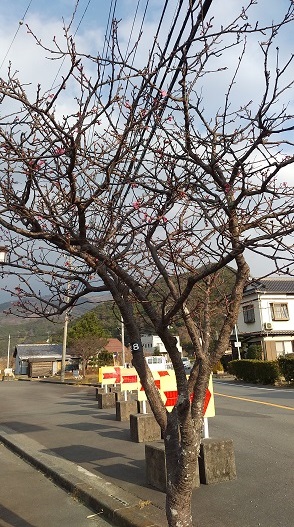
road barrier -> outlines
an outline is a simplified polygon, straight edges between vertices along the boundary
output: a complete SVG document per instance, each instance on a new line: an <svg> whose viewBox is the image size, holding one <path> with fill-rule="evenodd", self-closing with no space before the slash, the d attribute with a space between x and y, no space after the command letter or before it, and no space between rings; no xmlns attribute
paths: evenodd
<svg viewBox="0 0 294 527"><path fill-rule="evenodd" d="M144 388L142 386L137 372L135 368L129 368L110 366L107 366L99 368L98 381L102 387L107 387L111 385L119 386L120 391L137 391L137 401L146 401L147 399ZM168 411L171 411L178 399L178 394L175 374L174 370L168 369L170 370L156 371L152 371L156 387L159 391L164 404ZM210 375L209 384L205 396L203 412L204 417L211 417L215 416L215 411L213 390L212 375Z"/></svg>

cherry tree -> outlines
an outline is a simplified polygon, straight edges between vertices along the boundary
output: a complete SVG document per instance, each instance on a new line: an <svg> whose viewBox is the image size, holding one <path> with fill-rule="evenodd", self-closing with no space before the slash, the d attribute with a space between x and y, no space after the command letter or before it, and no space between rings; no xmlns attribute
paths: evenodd
<svg viewBox="0 0 294 527"><path fill-rule="evenodd" d="M68 68L58 87L49 90L41 85L27 85L11 65L5 78L0 81L1 110L0 131L0 206L1 244L10 248L9 266L2 269L17 278L15 310L29 312L52 318L65 312L88 295L109 291L120 312L130 338L134 363L164 437L167 465L166 512L169 526L192 527L191 502L193 475L199 452L203 422L203 403L211 369L226 350L237 316L244 286L249 278L252 258L263 257L269 260L272 269L291 274L293 265L294 195L287 168L293 163L293 113L286 99L294 81L290 76L293 57L282 52L276 44L280 33L291 27L294 11L293 2L285 2L286 9L277 22L256 21L250 14L258 3L252 0L230 21L212 17L214 2L188 2L178 10L164 43L160 41L160 27L142 63L138 55L144 31L129 49L122 49L118 22L114 20L106 54L79 53L71 34L71 27L65 27L65 41L46 46L29 27L30 35L52 60L65 60ZM172 412L166 411L144 357L136 315L139 310L164 343L174 367L178 390L178 400ZM235 269L230 295L225 297L222 320L216 345L211 347L216 284L222 271L228 264ZM186 327L195 360L188 380L170 326L180 319ZM248 55L255 58L253 78L250 73ZM195 305L195 292L201 290L202 302Z"/></svg>

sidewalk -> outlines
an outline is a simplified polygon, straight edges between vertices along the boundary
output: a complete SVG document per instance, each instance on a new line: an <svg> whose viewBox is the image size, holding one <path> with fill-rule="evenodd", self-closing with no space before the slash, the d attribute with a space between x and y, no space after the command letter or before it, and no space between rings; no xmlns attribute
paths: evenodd
<svg viewBox="0 0 294 527"><path fill-rule="evenodd" d="M18 525L32 526L20 515L37 516L41 514L46 517L49 512L55 511L55 521L53 517L52 527L59 524L81 527L87 524L80 521L85 518L85 511L89 519L93 516L96 521L90 524L96 527L105 527L110 524L105 522L103 518L117 525L127 527L158 527L155 518L159 514L150 503L146 503L102 478L93 474L74 463L58 457L38 443L22 434L16 434L9 428L0 425L0 440L4 443L0 447L1 472L0 479L1 488L9 488L9 495L14 497L10 506L14 506L7 517L21 518L22 522ZM84 506L77 519L77 510L71 510L71 514L68 514L68 495L62 491L58 493L49 480L45 478L40 473L44 474L59 486L97 514L92 515ZM3 491L1 491L0 513L9 508L3 506L8 495L3 498ZM18 492L14 494L14 488L21 486L21 495L25 494L20 501ZM44 524L37 523L38 527L50 527L50 523L47 519ZM17 503L22 512L17 514L15 508ZM77 502L71 501L70 508L75 504L75 509L78 509ZM12 452L4 451L4 445L9 448ZM36 508L36 500L42 502ZM38 498L44 498L46 493L45 503ZM62 516L66 519L65 524L62 520ZM23 460L29 461L30 465L24 462ZM99 521L95 518L99 515ZM14 525L13 522L6 525ZM28 478L30 482L28 487ZM13 452L19 456L15 456Z"/></svg>
<svg viewBox="0 0 294 527"><path fill-rule="evenodd" d="M96 514L63 490L30 465L9 450L2 444L0 444L0 527L55 527L59 525L75 527L110 527L110 524L104 521L100 514Z"/></svg>
<svg viewBox="0 0 294 527"><path fill-rule="evenodd" d="M102 473L85 468L85 464L91 468L94 457L99 459L102 464L114 454L118 463L112 464L112 469L123 474L127 466L118 462L119 458L127 460L131 458L129 450L140 451L140 458L144 445L133 444L128 441L119 442L121 449L120 455L112 453L114 440L107 436L103 437L103 430L113 423L119 435L128 435L127 423L116 422L112 410L107 414L98 410L94 388L60 385L55 387L63 398L58 403L60 412L53 413L51 406L42 416L42 423L36 414L36 423L32 423L31 416L24 422L14 420L0 424L0 441L13 452L31 464L68 492L106 520L121 527L164 527L166 523L163 498L162 509L153 504L151 499L152 489L144 488L137 494L128 491L138 487L136 478L132 478L131 485L125 485L126 490L114 484L111 479L103 476L103 466ZM40 393L45 386L44 382L22 383L14 382L6 386L17 398L18 386L22 385L31 386L33 392ZM94 411L98 419L100 411L102 420L93 426L88 421ZM93 430L102 429L99 440ZM59 421L60 414L68 416ZM29 436L38 435L38 441ZM63 525L73 525L69 522ZM53 389L48 386L47 390ZM164 498L164 494L159 494Z"/></svg>
<svg viewBox="0 0 294 527"><path fill-rule="evenodd" d="M165 508L165 494L149 486L146 482L145 444L131 442L129 423L116 421L115 409L99 410L95 395L95 387L76 386L41 382L16 382L0 382L0 439L44 471L75 495L85 500L88 506L108 517L110 522L122 527L166 527ZM281 396L288 398L287 392L277 391L272 405L259 407L256 402L264 392L252 390L253 404L247 402L248 392L243 393L242 388L234 389L230 397L217 397L217 414L209 423L210 437L229 438L234 441L237 467L237 480L226 482L216 485L202 485L193 492L192 509L195 525L209 527L293 527L292 508L293 478L291 449L293 434L290 411L276 408L280 404L290 406L290 402L281 400ZM243 400L238 400L240 390L243 394ZM229 383L229 391L236 384ZM11 481L11 493L15 491ZM294 396L289 389L289 396ZM220 391L220 386L214 392Z"/></svg>

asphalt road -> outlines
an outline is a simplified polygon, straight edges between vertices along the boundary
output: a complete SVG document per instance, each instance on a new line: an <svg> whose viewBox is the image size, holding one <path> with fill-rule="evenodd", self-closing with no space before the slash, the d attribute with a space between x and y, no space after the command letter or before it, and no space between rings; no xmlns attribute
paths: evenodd
<svg viewBox="0 0 294 527"><path fill-rule="evenodd" d="M195 521L202 527L294 527L293 505L294 489L294 443L293 439L294 389L270 389L254 386L246 386L216 381L214 385L217 417L209 419L210 437L230 438L234 441L237 469L237 480L210 486L202 486L194 491L192 508ZM129 424L115 421L114 410L98 410L93 388L75 387L32 382L0 383L0 423L17 431L24 433L59 455L77 463L92 472L101 475L144 500L150 500L161 509L164 509L164 494L147 486L145 480L144 445L129 442Z"/></svg>
<svg viewBox="0 0 294 527"><path fill-rule="evenodd" d="M213 509L218 506L219 514L228 517L227 526L239 525L243 527L289 527L294 526L294 390L256 386L247 386L216 381L214 385L216 410L217 416L211 420L210 431L212 437L219 436L227 436L234 440L238 480L230 485L218 485L217 498L212 493L209 503ZM203 492L207 495L206 487L201 487L199 495ZM211 522L207 525L215 527L220 524ZM230 516L226 514L227 506L231 512Z"/></svg>

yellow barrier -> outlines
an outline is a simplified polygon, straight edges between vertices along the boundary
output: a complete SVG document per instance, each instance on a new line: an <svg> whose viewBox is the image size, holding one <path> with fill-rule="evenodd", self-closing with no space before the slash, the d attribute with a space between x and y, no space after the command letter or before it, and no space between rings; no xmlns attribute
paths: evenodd
<svg viewBox="0 0 294 527"><path fill-rule="evenodd" d="M98 373L98 382L102 384L103 386L107 385L120 384L120 367L110 366L103 366L105 367L100 367Z"/></svg>
<svg viewBox="0 0 294 527"><path fill-rule="evenodd" d="M99 368L98 380L103 386L113 384L120 385L122 391L137 391L137 399L140 401L146 401L146 395L140 381L139 377L135 368L129 368L110 366L107 366ZM175 374L174 370L168 369L170 370L156 371L151 371L154 378L155 384L159 391L164 404L168 411L171 411L178 399L178 394ZM213 390L212 376L211 374L205 398L203 412L204 417L211 417L215 416L215 410Z"/></svg>

